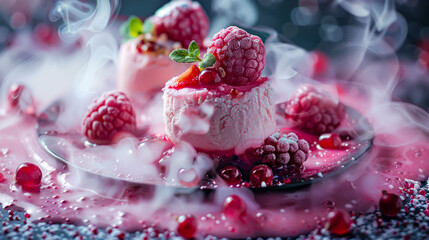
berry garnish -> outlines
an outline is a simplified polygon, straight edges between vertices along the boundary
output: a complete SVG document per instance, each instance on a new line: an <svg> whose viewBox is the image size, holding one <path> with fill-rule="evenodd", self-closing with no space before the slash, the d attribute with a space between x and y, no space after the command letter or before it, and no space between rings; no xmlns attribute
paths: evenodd
<svg viewBox="0 0 429 240"><path fill-rule="evenodd" d="M125 132L134 133L136 126L136 116L130 101L125 94L117 91L114 91L105 93L90 105L83 121L83 133L90 142L97 144L110 144L114 136L119 132Z"/></svg>
<svg viewBox="0 0 429 240"><path fill-rule="evenodd" d="M24 190L38 190L40 186L42 177L42 173L39 167L36 165L32 163L24 163L19 165L17 169L14 177L16 184L20 185Z"/></svg>
<svg viewBox="0 0 429 240"><path fill-rule="evenodd" d="M342 142L342 141L339 135L335 133L324 133L326 134L322 134L319 138L319 146L325 149L337 149L341 146Z"/></svg>
<svg viewBox="0 0 429 240"><path fill-rule="evenodd" d="M209 19L199 3L186 0L181 0L179 1L171 1L156 11L155 15L149 19L154 24L157 35L165 33L170 40L180 42L184 46L188 46L194 39L198 44L202 45L204 39L207 35L209 30Z"/></svg>
<svg viewBox="0 0 429 240"><path fill-rule="evenodd" d="M286 117L294 121L297 126L310 133L317 134L321 134L334 131L332 130L339 126L345 115L345 109L344 105L331 99L329 96L309 85L305 85L300 87L287 104L285 109L284 109Z"/></svg>
<svg viewBox="0 0 429 240"><path fill-rule="evenodd" d="M199 82L201 86L208 87L213 86L220 83L221 81L220 77L217 71L213 69L205 69L200 73L199 78Z"/></svg>
<svg viewBox="0 0 429 240"><path fill-rule="evenodd" d="M271 186L273 183L273 172L271 168L266 165L262 164L255 166L250 172L250 182L253 187L262 187Z"/></svg>
<svg viewBox="0 0 429 240"><path fill-rule="evenodd" d="M244 216L245 216L247 209L246 203L239 196L235 195L229 195L225 200L223 204L222 213L227 217L233 219L239 219Z"/></svg>
<svg viewBox="0 0 429 240"><path fill-rule="evenodd" d="M307 141L299 138L295 133L281 134L280 132L276 132L267 138L264 143L261 147L255 150L255 153L261 157L262 163L266 164L274 168L277 168L289 164L294 164L300 166L307 160L310 147Z"/></svg>
<svg viewBox="0 0 429 240"><path fill-rule="evenodd" d="M382 197L380 198L379 203L380 211L381 211L383 215L390 217L394 217L398 214L402 207L402 201L398 195L388 193L385 191L382 192Z"/></svg>
<svg viewBox="0 0 429 240"><path fill-rule="evenodd" d="M231 165L227 165L220 170L219 176L230 186L237 186L242 183L241 182L242 178L240 170L235 166Z"/></svg>
<svg viewBox="0 0 429 240"><path fill-rule="evenodd" d="M175 88L178 89L186 87L196 87L200 86L198 80L198 76L200 73L200 69L195 65L191 65L186 71L180 75L172 85L170 85L171 88Z"/></svg>
<svg viewBox="0 0 429 240"><path fill-rule="evenodd" d="M351 225L351 221L350 216L347 212L340 210L334 210L328 213L328 221L325 227L327 230L334 234L339 236L347 234L349 232Z"/></svg>
<svg viewBox="0 0 429 240"><path fill-rule="evenodd" d="M232 85L245 85L255 81L261 76L262 71L265 66L265 47L261 39L257 36L249 34L244 30L234 26L232 26L218 32L213 38L208 47L208 52L213 54L217 60L214 68L222 68L226 74L223 78L223 82Z"/></svg>
<svg viewBox="0 0 429 240"><path fill-rule="evenodd" d="M197 220L193 215L189 214L185 215L182 215L177 218L178 225L177 230L178 233L183 237L189 239L194 237L197 230Z"/></svg>

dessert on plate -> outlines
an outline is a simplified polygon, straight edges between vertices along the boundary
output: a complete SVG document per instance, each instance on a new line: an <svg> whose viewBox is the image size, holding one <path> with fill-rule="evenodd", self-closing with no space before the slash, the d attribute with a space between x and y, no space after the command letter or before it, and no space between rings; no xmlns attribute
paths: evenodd
<svg viewBox="0 0 429 240"><path fill-rule="evenodd" d="M134 94L162 88L167 80L185 71L189 66L172 62L168 57L169 53L174 49L189 45L192 40L196 41L201 45L209 30L209 22L206 14L198 3L187 0L171 1L158 10L155 15L150 17L143 22L138 17L131 17L122 25L121 30L125 42L121 46L118 61L117 89L127 94Z"/></svg>
<svg viewBox="0 0 429 240"><path fill-rule="evenodd" d="M243 30L236 27L229 27L216 34L210 43L207 53L201 61L199 66L193 65L181 75L173 78L166 83L164 90L164 120L166 136L174 143L182 140L190 143L199 150L207 151L228 152L239 154L243 153L246 149L260 145L269 135L275 131L275 118L273 92L269 78L260 76L265 63L265 49L264 45L259 37L249 34ZM172 52L171 56L173 60L181 62L180 56L194 53L191 44L188 50L181 49ZM189 129L190 119L199 118L208 124L200 124L200 127ZM211 56L212 61L208 66L204 65Z"/></svg>

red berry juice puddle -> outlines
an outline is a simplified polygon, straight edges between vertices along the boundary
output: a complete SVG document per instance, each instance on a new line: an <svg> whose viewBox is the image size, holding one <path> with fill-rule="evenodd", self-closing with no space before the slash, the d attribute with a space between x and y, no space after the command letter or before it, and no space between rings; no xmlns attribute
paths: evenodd
<svg viewBox="0 0 429 240"><path fill-rule="evenodd" d="M114 173L111 178L100 177L97 172L89 173L78 168L68 167L62 162L55 159L40 146L35 130L36 120L29 116L5 114L0 117L0 168L5 180L0 185L0 200L4 207L11 206L19 206L30 214L30 221L67 222L105 226L109 225L132 231L142 229L145 224L176 231L178 226L177 219L179 215L193 214L197 221L197 237L208 235L231 237L264 236L290 236L308 232L319 226L325 225L329 211L333 208L348 211L372 211L377 204L384 190L397 194L404 178L409 178L420 181L428 176L429 166L426 162L429 155L429 137L420 130L409 125L389 132L378 132L379 128L375 126L375 136L373 148L355 164L335 177L326 177L323 173L323 166L335 166L341 157L348 155L358 146L351 141L346 141L347 149L335 150L320 150L314 143L317 139L297 131L300 138L307 139L312 146L311 158L304 164L307 172L312 175L317 171L321 180L304 187L288 191L263 191L253 191L247 188L237 188L221 187L215 190L196 191L191 188L177 188L160 185L143 185L132 183L142 173L152 174L153 179L159 178L159 170L145 169L157 156L139 155L129 163L119 162L115 165L108 159L106 164L101 160L85 154L92 154L115 159L107 146L99 149L101 153L86 153L73 158L91 159L98 162L91 165L82 165L81 167L97 167L107 173ZM39 192L23 191L14 181L15 169L23 162L34 163L42 169L43 177ZM197 154L183 144L181 154L183 167L195 167L197 175L209 166L205 160L189 162L185 159L191 157L197 160ZM232 195L238 196L245 202L246 208L239 204L239 218L230 217L231 208L226 215L222 211L225 199ZM345 91L340 97L345 104L353 104L358 111L364 112L365 103ZM122 171L128 171L131 175L117 175ZM171 162L171 170L175 169L175 162ZM68 143L59 142L60 147ZM106 168L114 167L110 172ZM174 175L165 178L174 179ZM409 141L399 141L405 138Z"/></svg>

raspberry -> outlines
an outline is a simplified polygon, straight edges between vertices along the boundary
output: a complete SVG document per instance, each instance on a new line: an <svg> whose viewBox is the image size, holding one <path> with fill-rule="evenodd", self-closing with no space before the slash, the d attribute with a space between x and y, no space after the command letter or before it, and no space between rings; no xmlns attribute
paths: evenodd
<svg viewBox="0 0 429 240"><path fill-rule="evenodd" d="M265 140L265 143L261 147L256 149L255 152L262 159L262 163L266 164L275 169L280 168L284 166L293 164L299 166L300 166L307 160L310 147L307 141L302 139L299 139L295 133L282 134L279 132L275 132Z"/></svg>
<svg viewBox="0 0 429 240"><path fill-rule="evenodd" d="M232 85L245 85L257 80L261 75L261 73L265 65L265 47L262 41L258 36L252 35L237 27L232 26L218 32L213 38L208 47L208 52L213 54L217 60L214 66L216 68L222 68L226 74L223 78L223 82Z"/></svg>
<svg viewBox="0 0 429 240"><path fill-rule="evenodd" d="M113 92L104 93L101 97L97 99L89 106L88 111L83 120L83 128L84 134L90 142L98 144L109 144L114 136L119 132L133 132L136 127L136 116L130 101L123 93L116 91L111 91Z"/></svg>
<svg viewBox="0 0 429 240"><path fill-rule="evenodd" d="M209 19L199 3L188 0L181 0L179 1L173 1L165 5L156 12L154 16L150 19L156 27L156 31L158 35L164 33L167 35L170 40L180 42L183 47L187 47L193 39L201 46L203 45L203 39L207 36L209 29Z"/></svg>
<svg viewBox="0 0 429 240"><path fill-rule="evenodd" d="M298 127L310 133L317 134L319 135L324 133L331 132L337 127L339 126L345 115L345 108L343 104L334 102L334 101L320 91L309 85L305 85L300 87L287 104L284 110L287 118L292 119Z"/></svg>

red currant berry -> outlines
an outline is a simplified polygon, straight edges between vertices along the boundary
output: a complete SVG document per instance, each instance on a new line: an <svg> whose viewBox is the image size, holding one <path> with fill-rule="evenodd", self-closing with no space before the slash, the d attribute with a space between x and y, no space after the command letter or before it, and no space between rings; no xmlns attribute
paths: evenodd
<svg viewBox="0 0 429 240"><path fill-rule="evenodd" d="M210 86L218 84L221 80L218 73L214 70L210 69L205 69L200 73L199 78L199 82L201 86Z"/></svg>
<svg viewBox="0 0 429 240"><path fill-rule="evenodd" d="M328 222L326 225L326 229L332 233L339 236L347 234L349 232L351 225L351 220L350 216L347 212L340 210L334 210L328 213Z"/></svg>
<svg viewBox="0 0 429 240"><path fill-rule="evenodd" d="M254 167L250 172L250 182L253 187L270 186L273 184L273 170L266 165L262 164Z"/></svg>
<svg viewBox="0 0 429 240"><path fill-rule="evenodd" d="M322 134L319 138L319 146L326 149L336 149L340 147L342 143L342 141L338 134L334 133L325 133L327 134Z"/></svg>
<svg viewBox="0 0 429 240"><path fill-rule="evenodd" d="M219 176L230 186L236 186L240 184L242 179L241 173L239 169L235 166L231 165L228 165L221 169Z"/></svg>
<svg viewBox="0 0 429 240"><path fill-rule="evenodd" d="M231 195L226 198L223 204L223 206L222 213L227 217L234 219L238 219L244 216L245 216L247 209L246 203L239 196L235 195Z"/></svg>
<svg viewBox="0 0 429 240"><path fill-rule="evenodd" d="M179 216L177 220L178 224L177 231L182 237L189 239L194 237L196 233L197 229L197 220L193 215L189 214L185 215L183 215Z"/></svg>
<svg viewBox="0 0 429 240"><path fill-rule="evenodd" d="M402 201L398 195L388 193L384 190L381 199L380 197L379 203L380 211L381 211L383 215L390 217L394 217L398 214L402 207Z"/></svg>
<svg viewBox="0 0 429 240"><path fill-rule="evenodd" d="M19 165L16 171L15 176L15 180L17 184L21 186L25 190L37 190L40 186L41 181L42 177L42 173L40 169L37 165L30 163L24 163L20 165Z"/></svg>

